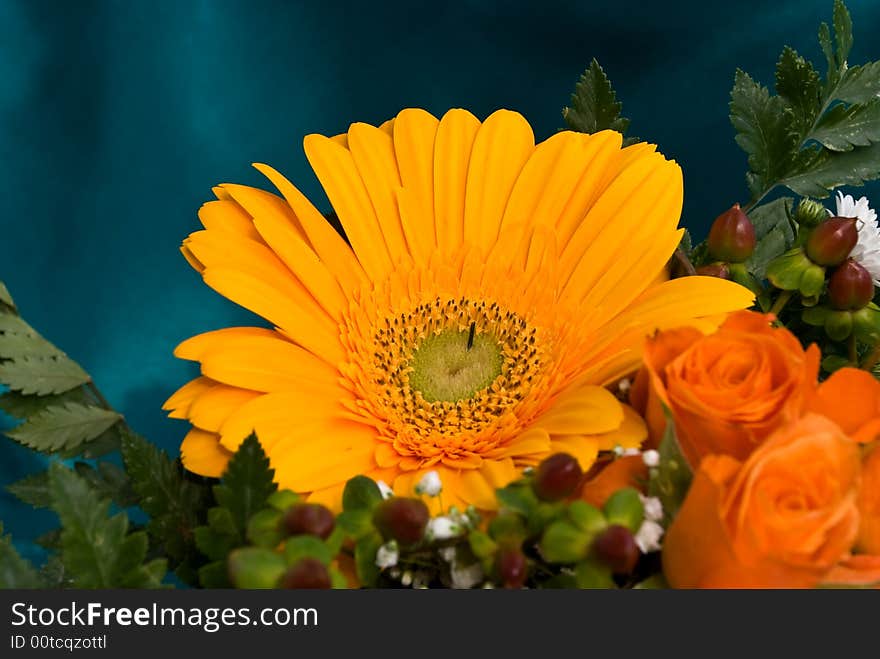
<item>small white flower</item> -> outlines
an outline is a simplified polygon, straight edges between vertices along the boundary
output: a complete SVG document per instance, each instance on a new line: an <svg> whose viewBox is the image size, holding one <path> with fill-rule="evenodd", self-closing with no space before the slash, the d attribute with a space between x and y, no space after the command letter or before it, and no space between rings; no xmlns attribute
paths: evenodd
<svg viewBox="0 0 880 659"><path fill-rule="evenodd" d="M455 547L444 547L440 549L439 548L438 553L441 558L447 562L452 563L455 561L457 550Z"/></svg>
<svg viewBox="0 0 880 659"><path fill-rule="evenodd" d="M628 378L624 378L618 382L618 391L622 394L627 394L631 388L632 384L631 380Z"/></svg>
<svg viewBox="0 0 880 659"><path fill-rule="evenodd" d="M450 574L451 584L453 589L468 589L472 588L483 580L484 574L480 563L473 563L469 565L462 565L455 562L450 569Z"/></svg>
<svg viewBox="0 0 880 659"><path fill-rule="evenodd" d="M646 466L650 468L656 467L659 465L660 457L658 451L651 449L644 452L642 456L643 461Z"/></svg>
<svg viewBox="0 0 880 659"><path fill-rule="evenodd" d="M381 495L383 499L387 499L393 496L393 491L384 481L380 480L376 482L376 483L380 491Z"/></svg>
<svg viewBox="0 0 880 659"><path fill-rule="evenodd" d="M870 208L868 199L863 196L857 201L850 195L845 196L838 190L837 197L837 217L858 218L858 242L849 255L869 272L874 280L876 285L880 285L880 226L878 226L876 211Z"/></svg>
<svg viewBox="0 0 880 659"><path fill-rule="evenodd" d="M640 496L643 506L645 520L646 519L653 522L658 522L662 520L664 515L662 504L658 497L648 497L641 495Z"/></svg>
<svg viewBox="0 0 880 659"><path fill-rule="evenodd" d="M660 541L664 533L663 527L655 521L645 520L642 524L635 536L635 541L640 550L644 553L660 550L661 546Z"/></svg>
<svg viewBox="0 0 880 659"><path fill-rule="evenodd" d="M403 586L407 587L413 584L413 573L408 570L403 573L400 581Z"/></svg>
<svg viewBox="0 0 880 659"><path fill-rule="evenodd" d="M427 526L426 535L429 540L445 540L459 535L464 531L464 527L458 520L448 516L439 516L430 520Z"/></svg>
<svg viewBox="0 0 880 659"><path fill-rule="evenodd" d="M375 565L381 569L394 567L397 563L399 558L399 551L397 542L392 540L380 546L377 552L375 560Z"/></svg>
<svg viewBox="0 0 880 659"><path fill-rule="evenodd" d="M618 457L627 457L637 455L641 453L639 449L635 448L625 448L618 444L613 447L614 454Z"/></svg>
<svg viewBox="0 0 880 659"><path fill-rule="evenodd" d="M437 496L442 490L442 483L437 471L432 470L424 474L420 481L416 484L415 489L416 494L422 495L423 494L432 497Z"/></svg>

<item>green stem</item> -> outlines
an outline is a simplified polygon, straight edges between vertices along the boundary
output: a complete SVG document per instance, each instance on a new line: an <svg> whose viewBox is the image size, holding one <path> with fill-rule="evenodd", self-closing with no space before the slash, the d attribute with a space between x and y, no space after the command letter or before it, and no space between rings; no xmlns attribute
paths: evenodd
<svg viewBox="0 0 880 659"><path fill-rule="evenodd" d="M848 339L847 345L848 349L848 357L850 361L854 366L858 366L858 355L856 339L855 334L851 333Z"/></svg>
<svg viewBox="0 0 880 659"><path fill-rule="evenodd" d="M783 291L777 298L771 308L770 312L778 317L778 316L781 311L790 300L793 295L793 291Z"/></svg>
<svg viewBox="0 0 880 659"><path fill-rule="evenodd" d="M873 371L874 367L880 362L880 344L877 344L869 354L865 357L860 366L861 369L869 371Z"/></svg>

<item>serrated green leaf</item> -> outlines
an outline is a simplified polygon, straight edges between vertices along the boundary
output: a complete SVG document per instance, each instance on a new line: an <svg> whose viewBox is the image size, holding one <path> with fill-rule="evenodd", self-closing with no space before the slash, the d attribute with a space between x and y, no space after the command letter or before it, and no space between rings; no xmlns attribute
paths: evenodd
<svg viewBox="0 0 880 659"><path fill-rule="evenodd" d="M199 568L198 573L199 583L205 588L213 589L226 588L230 588L230 584L226 560L215 560Z"/></svg>
<svg viewBox="0 0 880 659"><path fill-rule="evenodd" d="M144 576L142 563L146 554L146 540L141 532L127 536L129 518L122 512L108 518L109 500L99 498L82 477L58 463L53 463L49 470L49 486L52 508L58 515L62 524L61 543L61 559L73 586L80 588L110 588L136 584L140 587L156 585Z"/></svg>
<svg viewBox="0 0 880 659"><path fill-rule="evenodd" d="M834 33L836 45L836 60L839 67L843 68L849 55L853 44L852 29L852 21L848 10L843 0L835 0L833 15L833 19Z"/></svg>
<svg viewBox="0 0 880 659"><path fill-rule="evenodd" d="M849 104L860 104L875 100L880 94L880 60L859 66L850 67L843 76L834 93L835 99L843 101Z"/></svg>
<svg viewBox="0 0 880 659"><path fill-rule="evenodd" d="M692 478L692 471L680 448L672 419L667 412L667 423L665 431L658 448L659 458L659 465L651 470L648 485L648 495L660 498L667 523L675 517L688 491Z"/></svg>
<svg viewBox="0 0 880 659"><path fill-rule="evenodd" d="M809 138L817 141L827 148L834 151L849 151L855 146L867 146L880 140L880 99L876 99L866 104L849 106L837 105L831 108L821 119L814 130L809 134Z"/></svg>
<svg viewBox="0 0 880 659"><path fill-rule="evenodd" d="M188 481L184 476L182 467L156 446L139 435L126 431L122 436L121 451L131 487L137 496L139 506L151 517L147 529L156 544L163 546L166 554L175 561L181 561L191 554L195 540L193 536L194 529L198 526L206 505L207 493L206 489Z"/></svg>
<svg viewBox="0 0 880 659"><path fill-rule="evenodd" d="M754 250L747 263L748 270L759 280L763 280L766 276L769 263L778 256L785 252L790 244L783 230L779 227L775 227L758 241Z"/></svg>
<svg viewBox="0 0 880 659"><path fill-rule="evenodd" d="M625 133L631 121L620 116L622 105L617 99L609 79L596 59L593 59L588 68L581 76L571 97L571 106L563 109L563 118L570 129L579 132L591 134L602 130L609 129Z"/></svg>
<svg viewBox="0 0 880 659"><path fill-rule="evenodd" d="M25 357L11 361L0 363L0 382L21 393L42 395L63 393L89 382L90 377L81 367L69 358L63 355L47 358Z"/></svg>
<svg viewBox="0 0 880 659"><path fill-rule="evenodd" d="M791 129L799 135L805 134L813 124L819 109L821 86L819 74L810 62L806 60L790 47L786 47L783 52L777 64L775 77L777 93L786 101L794 122Z"/></svg>
<svg viewBox="0 0 880 659"><path fill-rule="evenodd" d="M47 407L63 405L69 403L89 404L91 401L83 389L79 387L61 394L39 396L35 395L26 395L16 391L8 391L0 395L0 410L12 417L19 419L25 419L44 411Z"/></svg>
<svg viewBox="0 0 880 659"><path fill-rule="evenodd" d="M65 356L60 350L37 333L33 328L17 315L5 314L0 314L0 359L17 359L25 357L46 359Z"/></svg>
<svg viewBox="0 0 880 659"><path fill-rule="evenodd" d="M792 197L781 197L771 202L755 207L749 211L748 216L754 226L756 237L759 240L767 235L772 229L777 228L782 232L787 241L794 241L794 233L791 223L790 217L793 201Z"/></svg>
<svg viewBox="0 0 880 659"><path fill-rule="evenodd" d="M239 532L244 537L249 518L266 504L267 498L278 488L273 481L274 472L269 465L269 460L256 436L251 434L242 444L230 460L219 485L214 487L214 492L217 503L231 512Z"/></svg>
<svg viewBox="0 0 880 659"><path fill-rule="evenodd" d="M120 509L135 505L137 501L125 472L115 465L105 462L94 465L81 461L74 464L74 471L87 481L90 487L102 498L110 498Z"/></svg>
<svg viewBox="0 0 880 659"><path fill-rule="evenodd" d="M53 452L65 449L72 449L87 441L98 437L122 418L118 413L95 406L68 403L61 406L52 406L6 433L10 437L24 445L43 452Z"/></svg>
<svg viewBox="0 0 880 659"><path fill-rule="evenodd" d="M784 174L790 163L797 146L796 140L789 128L785 105L780 97L771 95L767 89L753 80L747 73L737 69L734 86L731 92L730 119L737 132L736 143L747 153L750 169L749 186L753 194L757 194Z"/></svg>
<svg viewBox="0 0 880 659"><path fill-rule="evenodd" d="M2 535L3 527L0 521L0 589L34 589L46 587L46 585L35 568L28 561L21 557L12 545L11 537Z"/></svg>
<svg viewBox="0 0 880 659"><path fill-rule="evenodd" d="M8 485L6 489L21 501L30 505L36 508L47 507L51 504L51 498L49 492L49 475L47 471L29 475L22 479L10 485Z"/></svg>
<svg viewBox="0 0 880 659"><path fill-rule="evenodd" d="M193 530L194 541L199 551L212 561L224 560L228 553L240 544L240 538L226 534L218 532L208 526L200 526Z"/></svg>
<svg viewBox="0 0 880 659"><path fill-rule="evenodd" d="M0 281L0 304L6 305L9 308L14 311L17 310L13 299L9 291L4 282Z"/></svg>
<svg viewBox="0 0 880 659"><path fill-rule="evenodd" d="M781 179L780 183L800 195L818 198L827 197L830 191L840 186L847 185L858 186L868 181L880 178L880 143L875 143L870 146L858 147L846 152L838 153L822 149L812 150L794 170Z"/></svg>
<svg viewBox="0 0 880 659"><path fill-rule="evenodd" d="M820 24L818 35L818 39L827 63L827 78L830 84L836 82L835 78L838 74L838 68L834 52L830 28L826 22Z"/></svg>

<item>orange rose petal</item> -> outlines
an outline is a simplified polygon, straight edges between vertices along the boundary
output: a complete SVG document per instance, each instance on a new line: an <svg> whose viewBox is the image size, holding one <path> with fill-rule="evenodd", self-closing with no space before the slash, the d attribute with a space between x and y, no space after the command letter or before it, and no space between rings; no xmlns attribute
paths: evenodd
<svg viewBox="0 0 880 659"><path fill-rule="evenodd" d="M627 487L633 487L644 492L644 485L648 477L648 471L641 456L625 456L610 462L599 471L599 473L584 484L581 491L581 499L594 506L601 508L612 494L618 490Z"/></svg>
<svg viewBox="0 0 880 659"><path fill-rule="evenodd" d="M852 556L834 567L823 579L821 585L828 588L841 587L867 587L880 588L880 555L861 554Z"/></svg>
<svg viewBox="0 0 880 659"><path fill-rule="evenodd" d="M861 487L857 501L860 515L860 521L859 534L856 547L859 551L869 554L880 555L880 447L875 446L863 459Z"/></svg>
<svg viewBox="0 0 880 659"><path fill-rule="evenodd" d="M823 415L835 422L848 434L861 443L870 442L880 437L880 382L869 373L863 370L854 368L844 368L837 371L817 388L808 405L810 410Z"/></svg>

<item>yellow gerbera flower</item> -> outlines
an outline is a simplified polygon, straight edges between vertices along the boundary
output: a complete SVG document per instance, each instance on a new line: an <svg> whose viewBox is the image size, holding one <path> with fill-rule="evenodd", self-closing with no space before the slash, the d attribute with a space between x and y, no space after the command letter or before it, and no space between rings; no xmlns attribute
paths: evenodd
<svg viewBox="0 0 880 659"><path fill-rule="evenodd" d="M228 328L196 336L177 347L176 356L201 363L202 376L183 387L165 404L172 417L189 419L193 426L180 448L185 466L196 473L217 477L241 441L255 429L281 485L336 507L346 480L361 473L391 484L396 493L406 495L427 471L436 470L442 478L444 505L494 507L494 489L516 478L522 468L558 451L572 453L586 469L601 450L638 445L647 436L642 419L602 387L638 368L643 337L657 329L689 323L714 328L720 314L751 305L750 291L716 278L692 277L666 281L664 265L680 241L681 169L645 143L621 148L621 134L607 130L590 136L562 131L536 146L531 128L522 115L501 109L482 123L466 110L452 109L439 120L423 110L406 109L380 128L357 122L342 136L307 135L304 150L345 230L349 245L291 183L269 166L256 165L284 197L240 185L221 185L198 213L205 229L188 236L181 250L211 288L271 322L275 329Z"/></svg>

